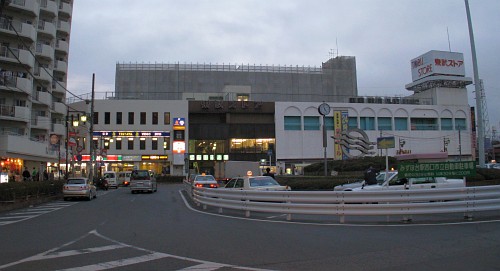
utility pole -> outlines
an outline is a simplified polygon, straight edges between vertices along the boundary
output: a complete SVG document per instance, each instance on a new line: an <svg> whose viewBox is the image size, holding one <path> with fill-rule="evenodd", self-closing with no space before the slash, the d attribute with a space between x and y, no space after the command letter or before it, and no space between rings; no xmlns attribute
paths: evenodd
<svg viewBox="0 0 500 271"><path fill-rule="evenodd" d="M89 140L89 148L90 160L89 175L92 180L94 180L94 158L93 133L94 103L95 93L94 89L95 83L95 73L93 73L92 78L92 90L91 94L90 115L90 119Z"/></svg>
<svg viewBox="0 0 500 271"><path fill-rule="evenodd" d="M478 70L477 60L475 46L473 31L470 12L468 0L465 0L466 11L467 15L468 24L471 49L473 66L474 76L475 95L476 101L477 127L478 134L477 137L477 143L479 163L480 168L485 166L484 133L483 113L482 102L481 87ZM460 129L459 132L460 135Z"/></svg>

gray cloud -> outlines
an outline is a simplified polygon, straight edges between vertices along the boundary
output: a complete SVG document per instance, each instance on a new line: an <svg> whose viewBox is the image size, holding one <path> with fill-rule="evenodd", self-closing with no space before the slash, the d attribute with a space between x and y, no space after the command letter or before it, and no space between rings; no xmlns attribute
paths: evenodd
<svg viewBox="0 0 500 271"><path fill-rule="evenodd" d="M430 50L450 50L464 53L467 76L473 77L469 37L464 1L458 0L376 0L338 0L332 1L286 0L189 0L185 1L163 0L134 1L130 0L85 0L74 3L70 50L68 87L70 91L81 94L90 92L92 73L96 73L96 91L114 91L115 64L119 62L158 63L164 62L209 63L229 63L319 66L328 59L331 49L338 49L339 55L355 55L357 62L359 95L407 95L404 85L411 82L410 59ZM495 29L500 25L500 0L470 0L480 75L485 83L489 112L490 124L498 126L500 118L500 96L499 55L500 37ZM469 86L470 104L475 106L473 86Z"/></svg>

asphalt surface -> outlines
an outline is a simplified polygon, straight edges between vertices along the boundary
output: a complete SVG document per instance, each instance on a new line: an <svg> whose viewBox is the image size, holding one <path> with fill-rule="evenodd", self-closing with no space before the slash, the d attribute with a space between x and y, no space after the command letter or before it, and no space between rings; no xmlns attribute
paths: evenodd
<svg viewBox="0 0 500 271"><path fill-rule="evenodd" d="M288 222L283 214L253 214L247 219L242 212L225 210L220 215L217 209L203 208L192 203L180 184L160 184L156 194L131 194L127 188L99 192L97 199L90 201L56 201L33 207L0 214L0 256L0 270L242 270L490 270L497 270L500 265L500 223L496 220L500 215L491 213L469 221L460 216L427 218L414 218L411 223L404 223L398 218L377 218L372 221L359 218L350 218L343 224L334 217L303 217L295 215Z"/></svg>

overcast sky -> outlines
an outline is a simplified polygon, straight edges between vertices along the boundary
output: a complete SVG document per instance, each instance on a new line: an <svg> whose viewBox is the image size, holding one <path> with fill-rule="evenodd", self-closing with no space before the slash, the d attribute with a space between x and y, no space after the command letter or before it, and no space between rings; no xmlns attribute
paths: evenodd
<svg viewBox="0 0 500 271"><path fill-rule="evenodd" d="M336 55L356 57L359 95L408 95L413 93L404 89L405 84L411 83L410 59L432 50L463 52L466 68L466 76L473 78L473 69L465 5L464 0L181 0L74 0L68 75L68 90L75 94L85 94L91 91L92 73L96 75L95 91L100 92L114 92L116 63L230 63L235 64L320 66L330 58L333 51ZM469 0L474 29L479 75L485 85L490 125L498 127L500 119L500 8L500 0ZM475 106L474 91L472 84L469 88L469 104Z"/></svg>

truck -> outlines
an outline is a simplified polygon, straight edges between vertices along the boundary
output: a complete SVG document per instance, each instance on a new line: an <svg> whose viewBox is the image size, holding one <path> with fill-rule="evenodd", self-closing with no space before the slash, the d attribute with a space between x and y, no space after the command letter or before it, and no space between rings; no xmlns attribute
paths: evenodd
<svg viewBox="0 0 500 271"><path fill-rule="evenodd" d="M262 171L260 167L260 163L252 161L219 161L215 163L214 170L215 173L214 176L218 182L225 183L232 178L237 177L247 176L251 170L251 174L255 176L262 175Z"/></svg>

